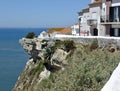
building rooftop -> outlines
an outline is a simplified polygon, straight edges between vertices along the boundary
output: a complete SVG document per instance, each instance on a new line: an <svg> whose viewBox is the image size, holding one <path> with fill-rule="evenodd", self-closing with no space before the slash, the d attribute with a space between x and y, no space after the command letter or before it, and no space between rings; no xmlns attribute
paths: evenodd
<svg viewBox="0 0 120 91"><path fill-rule="evenodd" d="M84 7L83 12L89 12L89 8L85 8Z"/></svg>
<svg viewBox="0 0 120 91"><path fill-rule="evenodd" d="M71 34L72 30L71 28L64 28L63 30L58 33L65 34Z"/></svg>
<svg viewBox="0 0 120 91"><path fill-rule="evenodd" d="M88 12L89 12L89 8L86 8L82 9L82 11L78 12L78 15L83 15L83 13Z"/></svg>
<svg viewBox="0 0 120 91"><path fill-rule="evenodd" d="M77 13L79 14L77 15L83 15L83 12L81 11Z"/></svg>
<svg viewBox="0 0 120 91"><path fill-rule="evenodd" d="M62 31L64 28L51 28L47 31L50 35L50 33Z"/></svg>
<svg viewBox="0 0 120 91"><path fill-rule="evenodd" d="M71 34L72 30L71 28L50 28L48 31L49 34L56 32L62 34Z"/></svg>
<svg viewBox="0 0 120 91"><path fill-rule="evenodd" d="M102 0L96 0L92 3L88 5L100 4L102 3Z"/></svg>

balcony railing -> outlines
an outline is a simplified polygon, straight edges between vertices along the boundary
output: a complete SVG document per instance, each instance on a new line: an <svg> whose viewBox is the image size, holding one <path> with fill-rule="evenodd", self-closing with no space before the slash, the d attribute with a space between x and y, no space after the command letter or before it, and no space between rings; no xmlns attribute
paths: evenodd
<svg viewBox="0 0 120 91"><path fill-rule="evenodd" d="M91 26L94 25L98 24L97 23L97 20L95 19L89 19L88 21L87 19L87 24Z"/></svg>
<svg viewBox="0 0 120 91"><path fill-rule="evenodd" d="M111 17L108 15L104 16L101 16L100 20L101 18L101 23L110 22L120 22L120 18L115 18Z"/></svg>
<svg viewBox="0 0 120 91"><path fill-rule="evenodd" d="M110 22L109 17L110 16L101 16L100 18L102 23L106 22Z"/></svg>

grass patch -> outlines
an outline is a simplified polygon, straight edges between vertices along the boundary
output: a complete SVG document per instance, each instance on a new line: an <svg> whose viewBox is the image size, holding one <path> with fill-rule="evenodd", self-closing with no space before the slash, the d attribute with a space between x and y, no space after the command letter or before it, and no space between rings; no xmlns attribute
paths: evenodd
<svg viewBox="0 0 120 91"><path fill-rule="evenodd" d="M93 50L91 51L86 49L89 49L89 46L87 45L82 45L78 44L72 55L67 58L68 62L69 62L64 71L60 71L57 73L52 73L51 77L43 82L44 83L44 87L43 84L40 84L42 88L46 91L100 91L101 89L107 81L111 75L112 72L118 64L120 59L120 52L111 53L106 49L103 51L97 50Z"/></svg>
<svg viewBox="0 0 120 91"><path fill-rule="evenodd" d="M40 61L37 66L36 66L30 70L29 74L30 78L30 82L32 82L32 81L35 76L38 77L40 73L44 70L44 66L43 63L44 63L41 59Z"/></svg>
<svg viewBox="0 0 120 91"><path fill-rule="evenodd" d="M47 79L42 80L40 84L38 84L37 89L34 91L100 91L111 75L113 71L117 66L119 62L120 58L120 51L117 51L112 53L106 48L102 51L98 49L98 43L95 39L91 45L83 44L74 44L73 42L69 41L57 41L54 48L55 48L59 47L64 49L66 47L69 49L73 48L74 50L71 55L67 57L66 61L69 63L66 65L64 70L59 70L51 73L50 77ZM44 62L47 62L48 60L46 61L40 61L40 63L34 68L28 73L30 73L29 75L31 78L32 79L36 76L43 70L44 66L43 67ZM48 53L52 53L50 52L54 50L48 50ZM73 47L76 46L76 48ZM72 50L67 50L70 51ZM69 45L70 44L72 45ZM49 68L49 65L48 66ZM34 84L35 86L35 83Z"/></svg>

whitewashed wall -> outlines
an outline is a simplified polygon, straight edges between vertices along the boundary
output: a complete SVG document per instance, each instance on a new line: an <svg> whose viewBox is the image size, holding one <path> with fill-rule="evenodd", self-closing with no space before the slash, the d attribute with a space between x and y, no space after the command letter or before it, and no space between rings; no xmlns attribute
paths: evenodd
<svg viewBox="0 0 120 91"><path fill-rule="evenodd" d="M99 36L101 36L102 32L101 34L102 31L100 31L101 28L100 23L100 19L101 13L102 11L100 6L94 6L96 7L91 7L89 11L90 13L90 19L92 19L92 13L96 12L97 23L98 35Z"/></svg>
<svg viewBox="0 0 120 91"><path fill-rule="evenodd" d="M87 12L83 13L83 16L81 17L80 30L81 32L85 32L89 31L89 35L88 33L89 36L90 34L90 27L87 23L87 20L91 18L90 17L89 14L90 16L89 12ZM83 33L79 34L82 36L86 36L88 35L87 34L82 34Z"/></svg>

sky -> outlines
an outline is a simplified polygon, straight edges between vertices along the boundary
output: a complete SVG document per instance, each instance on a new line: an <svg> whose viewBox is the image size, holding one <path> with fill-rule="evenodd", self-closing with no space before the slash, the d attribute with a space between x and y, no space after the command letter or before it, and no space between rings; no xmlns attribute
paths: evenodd
<svg viewBox="0 0 120 91"><path fill-rule="evenodd" d="M84 8L88 7L88 5L90 2L90 0L67 0L69 1L63 0L0 0L0 28L6 27L8 28L12 27L12 28L16 27L14 28L31 28L38 27L36 28L45 27L68 27L72 25L78 21L78 16L77 12L81 11Z"/></svg>

